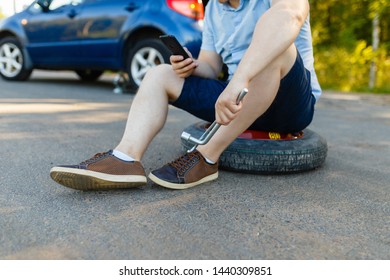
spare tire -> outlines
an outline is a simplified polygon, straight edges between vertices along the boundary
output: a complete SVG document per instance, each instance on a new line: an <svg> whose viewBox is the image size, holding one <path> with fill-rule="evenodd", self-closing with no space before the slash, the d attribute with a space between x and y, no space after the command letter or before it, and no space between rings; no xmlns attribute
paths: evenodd
<svg viewBox="0 0 390 280"><path fill-rule="evenodd" d="M292 135L290 134L282 136L278 133L258 133L254 138L252 133L245 133L239 136L222 154L220 158L219 165L221 169L256 174L275 174L294 173L316 169L324 164L327 154L327 141L317 133L309 129L305 130L297 134ZM188 127L183 131L190 134L194 137L199 138L205 131L209 123L205 122L199 122ZM187 150L194 146L187 140L181 139L183 147ZM270 135L266 138L262 135Z"/></svg>

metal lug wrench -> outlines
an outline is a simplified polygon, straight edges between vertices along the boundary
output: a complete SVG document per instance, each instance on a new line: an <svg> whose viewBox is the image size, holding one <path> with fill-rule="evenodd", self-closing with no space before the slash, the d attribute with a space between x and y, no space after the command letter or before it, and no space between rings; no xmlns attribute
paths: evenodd
<svg viewBox="0 0 390 280"><path fill-rule="evenodd" d="M194 145L188 152L194 151L198 145L203 145L207 143L212 137L220 127L221 125L214 121L199 139L192 137L189 133L185 132L181 133L181 138L190 142L194 144ZM238 105L244 97L248 92L248 88L244 88L240 93L237 98L236 104Z"/></svg>

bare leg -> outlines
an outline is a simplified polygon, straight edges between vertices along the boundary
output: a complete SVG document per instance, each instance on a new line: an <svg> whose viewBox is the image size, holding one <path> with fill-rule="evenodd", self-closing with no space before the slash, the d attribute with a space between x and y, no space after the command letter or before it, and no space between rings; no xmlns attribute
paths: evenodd
<svg viewBox="0 0 390 280"><path fill-rule="evenodd" d="M157 133L161 130L165 123L167 117L168 107L168 100L174 101L179 97L185 80L177 76L170 65L164 64L149 70L142 83L135 97L129 112L125 130L122 138L116 149L124 153L129 155L139 162L148 146Z"/></svg>
<svg viewBox="0 0 390 280"><path fill-rule="evenodd" d="M217 162L221 154L233 140L244 131L260 116L269 108L276 96L279 87L280 81L288 72L292 67L295 61L297 55L295 46L293 45L276 60L269 65L269 67L260 73L251 81L248 88L249 92L246 96L243 103L243 108L237 117L227 126L222 126L207 144L203 146L198 146L198 151L204 156L211 160Z"/></svg>

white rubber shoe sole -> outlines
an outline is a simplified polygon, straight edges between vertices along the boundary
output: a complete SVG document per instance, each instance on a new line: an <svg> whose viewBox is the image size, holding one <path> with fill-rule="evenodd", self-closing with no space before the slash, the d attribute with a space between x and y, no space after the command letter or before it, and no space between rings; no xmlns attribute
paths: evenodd
<svg viewBox="0 0 390 280"><path fill-rule="evenodd" d="M205 177L198 181L192 183L182 184L178 184L169 182L162 180L153 174L151 172L148 177L151 180L155 183L163 187L171 189L187 189L198 185L201 184L214 180L218 178L218 172L214 173Z"/></svg>
<svg viewBox="0 0 390 280"><path fill-rule="evenodd" d="M70 168L64 167L53 167L50 172L50 175L53 180L62 185L73 189L82 190L104 190L117 189L139 187L144 185L148 182L146 176L138 175L114 175L91 171L83 169Z"/></svg>

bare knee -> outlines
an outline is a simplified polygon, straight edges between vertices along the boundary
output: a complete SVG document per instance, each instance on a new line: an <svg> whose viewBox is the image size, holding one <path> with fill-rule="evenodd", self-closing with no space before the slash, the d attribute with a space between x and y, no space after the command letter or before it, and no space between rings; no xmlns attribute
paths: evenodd
<svg viewBox="0 0 390 280"><path fill-rule="evenodd" d="M161 64L148 70L142 82L141 86L145 85L150 86L156 87L160 90L157 91L163 90L168 96L171 101L176 100L180 94L184 83L184 79L180 78L173 70L171 65L167 64Z"/></svg>
<svg viewBox="0 0 390 280"><path fill-rule="evenodd" d="M166 80L163 78L170 74L169 72L172 70L170 65L166 64L161 64L159 65L158 65L149 69L145 75L143 80L142 83L151 83L149 82L158 83L159 85L163 85L164 84Z"/></svg>

